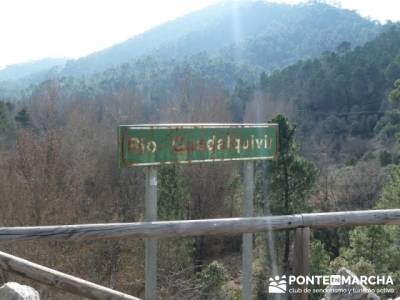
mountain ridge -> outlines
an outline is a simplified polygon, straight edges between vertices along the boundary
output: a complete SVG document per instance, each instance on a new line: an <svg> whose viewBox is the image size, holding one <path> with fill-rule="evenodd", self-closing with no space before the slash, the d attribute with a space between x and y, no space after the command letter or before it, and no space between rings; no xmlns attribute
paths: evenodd
<svg viewBox="0 0 400 300"><path fill-rule="evenodd" d="M62 73L64 75L83 75L103 71L109 67L128 62L146 55L155 55L160 57L177 59L204 51L210 54L236 60L235 54L241 52L239 60L244 62L263 66L267 71L293 63L298 59L302 59L312 47L309 40L314 40L314 45L321 45L309 57L318 55L327 50L334 50L337 45L344 41L348 41L355 45L363 44L377 35L381 26L377 23L363 18L353 11L338 8L327 4L310 2L305 4L292 5L260 1L253 1L238 3L225 1L181 17L175 20L167 22L128 40L80 59L68 62ZM253 59L257 55L267 48L268 61L276 60L279 50L283 49L287 57L283 58L283 62L271 66ZM288 47L284 44L283 40L295 39L302 35L306 37L306 33L300 31L312 31L307 42L295 41ZM297 44L304 48L300 54L290 59L292 55L291 48ZM335 27L340 23L340 32L335 32ZM255 48L257 54L251 55ZM273 47L265 44L278 45Z"/></svg>
<svg viewBox="0 0 400 300"><path fill-rule="evenodd" d="M53 68L63 68L65 64L68 60L67 58L44 58L42 59L34 60L15 64L7 65L4 69L0 70L0 81L7 80L17 80L25 77L35 73L39 73L44 71L48 71Z"/></svg>
<svg viewBox="0 0 400 300"><path fill-rule="evenodd" d="M53 77L73 77L89 76L149 56L154 56L164 61L181 60L206 51L209 56L220 58L234 63L238 62L262 69L267 72L282 68L299 60L316 57L325 51L333 51L342 41L348 41L354 46L361 45L375 37L383 29L379 23L363 18L355 12L330 5L316 2L294 5L258 1L231 2L227 1L221 2L164 23L126 41L76 60L68 60L61 68L42 70L38 73L32 72L18 78L7 77L4 71L0 71L0 90L7 90L7 85L13 86L13 90L24 88L41 80L46 73Z"/></svg>

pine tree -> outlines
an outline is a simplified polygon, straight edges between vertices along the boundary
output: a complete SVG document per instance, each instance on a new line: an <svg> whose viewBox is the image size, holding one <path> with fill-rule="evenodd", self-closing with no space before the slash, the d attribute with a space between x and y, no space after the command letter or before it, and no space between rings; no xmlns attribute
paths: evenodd
<svg viewBox="0 0 400 300"><path fill-rule="evenodd" d="M282 115L279 115L271 121L279 125L279 152L278 159L269 163L270 185L270 204L272 214L287 214L302 213L310 211L310 207L307 199L312 191L315 182L317 171L314 164L301 157L297 153L297 147L294 139L295 127L288 122L287 118ZM290 232L285 230L283 258L283 267L284 273L288 273L289 269L290 239Z"/></svg>
<svg viewBox="0 0 400 300"><path fill-rule="evenodd" d="M2 101L0 101L0 134L5 134L9 133L12 129L12 123L9 116L11 108L10 104Z"/></svg>
<svg viewBox="0 0 400 300"><path fill-rule="evenodd" d="M394 85L394 89L390 92L389 97L390 101L395 102L399 102L400 100L400 79L399 79L395 81Z"/></svg>
<svg viewBox="0 0 400 300"><path fill-rule="evenodd" d="M24 108L20 110L14 118L17 123L20 124L21 127L25 128L30 127L30 117L28 112L26 108Z"/></svg>
<svg viewBox="0 0 400 300"><path fill-rule="evenodd" d="M350 231L350 243L348 247L344 247L340 249L340 256L335 259L331 264L332 273L342 266L346 266L358 275L378 275L380 274L391 275L395 284L395 291L392 295L384 294L384 297L399 295L400 291L400 284L399 286L400 273L398 269L400 262L400 230L398 226L388 225L378 225L374 226L360 227ZM377 204L376 208L383 209L398 208L400 204L400 168L396 167L392 169L390 179L383 189L382 195Z"/></svg>

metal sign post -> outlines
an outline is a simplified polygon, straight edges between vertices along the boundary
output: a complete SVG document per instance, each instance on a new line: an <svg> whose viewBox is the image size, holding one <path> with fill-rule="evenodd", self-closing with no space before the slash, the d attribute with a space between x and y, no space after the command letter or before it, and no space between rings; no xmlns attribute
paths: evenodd
<svg viewBox="0 0 400 300"><path fill-rule="evenodd" d="M145 243L145 300L156 300L157 283L157 240L152 238L146 238ZM157 178L158 168L154 166L145 168L145 182L146 180L145 189L145 220L149 222L157 220Z"/></svg>
<svg viewBox="0 0 400 300"><path fill-rule="evenodd" d="M253 235L252 233L245 233L242 237L242 292L242 300L252 300L252 261L253 255L252 251ZM243 217L253 217L253 208L254 186L254 161L244 162L244 196L243 213Z"/></svg>

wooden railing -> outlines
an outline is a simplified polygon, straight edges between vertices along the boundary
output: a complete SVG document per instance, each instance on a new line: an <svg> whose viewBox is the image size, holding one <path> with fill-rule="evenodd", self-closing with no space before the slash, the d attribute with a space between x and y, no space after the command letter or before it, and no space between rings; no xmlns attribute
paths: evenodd
<svg viewBox="0 0 400 300"><path fill-rule="evenodd" d="M0 266L3 270L12 272L24 277L28 278L53 287L90 299L129 300L139 300L139 298L134 297L84 280L37 264L31 262L23 259L0 251Z"/></svg>
<svg viewBox="0 0 400 300"><path fill-rule="evenodd" d="M233 235L245 233L251 233L272 230L296 229L295 242L295 247L298 257L302 258L294 268L298 275L307 273L309 232L310 228L326 228L350 226L400 224L400 209L392 209L388 210L378 210L320 213L241 218L170 221L101 224L69 225L24 227L0 227L0 241L49 240L79 241L109 239L138 238L164 238L209 235ZM0 268L77 295L93 299L139 299L57 271L47 268L5 253L0 252ZM303 299L305 295L298 296Z"/></svg>

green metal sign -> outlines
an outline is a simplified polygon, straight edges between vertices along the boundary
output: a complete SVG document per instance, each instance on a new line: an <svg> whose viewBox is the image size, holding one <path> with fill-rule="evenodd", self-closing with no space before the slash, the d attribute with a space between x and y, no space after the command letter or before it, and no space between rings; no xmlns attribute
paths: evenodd
<svg viewBox="0 0 400 300"><path fill-rule="evenodd" d="M236 160L244 160L273 159L277 154L277 146L278 124L170 124L166 125L121 125L118 132L119 162L120 167L155 165L177 163L208 162Z"/></svg>

